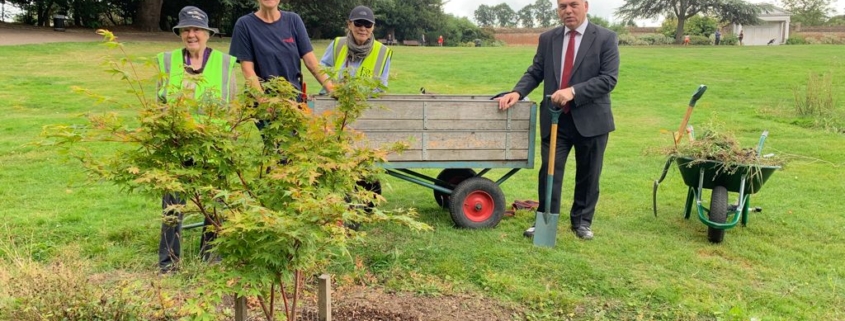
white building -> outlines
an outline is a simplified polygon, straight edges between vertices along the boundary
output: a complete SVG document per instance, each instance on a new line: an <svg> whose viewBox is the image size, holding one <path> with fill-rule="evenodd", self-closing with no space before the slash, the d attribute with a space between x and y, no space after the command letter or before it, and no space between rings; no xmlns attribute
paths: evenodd
<svg viewBox="0 0 845 321"><path fill-rule="evenodd" d="M746 26L734 24L733 31L735 35L739 35L740 31L743 31L744 37L742 41L743 45L768 45L766 44L777 45L784 44L789 37L789 30L791 13L779 8L773 8L773 10L767 11L763 11L759 16L762 23L758 25L748 25Z"/></svg>

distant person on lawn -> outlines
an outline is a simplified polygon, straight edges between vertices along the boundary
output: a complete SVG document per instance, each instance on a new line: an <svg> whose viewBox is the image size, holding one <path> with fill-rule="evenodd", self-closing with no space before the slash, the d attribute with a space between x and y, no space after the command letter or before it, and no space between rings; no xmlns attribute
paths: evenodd
<svg viewBox="0 0 845 321"><path fill-rule="evenodd" d="M234 74L235 58L221 51L207 47L207 41L218 29L208 27L208 17L205 12L194 6L186 6L180 11L178 24L172 29L175 34L181 37L184 48L158 54L157 61L161 73L168 76L157 85L157 95L160 102L168 103L168 95L177 94L186 89L193 89L197 98L210 96L225 101L231 101L236 96L237 90ZM161 228L158 263L161 273L167 273L176 268L181 258L181 235L183 216L181 212L167 210L171 205L187 204L184 195L169 193L162 198L162 206L164 218ZM210 260L209 243L216 238L216 233L211 226L216 222L206 216L201 241L201 253L203 260ZM195 159L184 159L183 166L192 167Z"/></svg>

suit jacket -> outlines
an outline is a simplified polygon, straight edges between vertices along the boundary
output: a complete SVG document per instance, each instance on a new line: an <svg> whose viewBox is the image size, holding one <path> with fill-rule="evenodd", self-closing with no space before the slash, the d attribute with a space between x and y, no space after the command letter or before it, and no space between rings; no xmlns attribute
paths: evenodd
<svg viewBox="0 0 845 321"><path fill-rule="evenodd" d="M571 113L578 132L585 137L591 137L606 134L615 129L611 108L610 92L614 89L617 82L619 64L618 41L614 32L588 22L575 59L569 83L575 90L575 98L570 104ZM521 98L526 96L542 82L544 83L544 97L552 94L559 89L560 84L563 44L566 26L559 26L540 35L538 48L532 64L512 90L519 93ZM550 132L551 122L548 100L544 99L541 105L541 138L547 138Z"/></svg>

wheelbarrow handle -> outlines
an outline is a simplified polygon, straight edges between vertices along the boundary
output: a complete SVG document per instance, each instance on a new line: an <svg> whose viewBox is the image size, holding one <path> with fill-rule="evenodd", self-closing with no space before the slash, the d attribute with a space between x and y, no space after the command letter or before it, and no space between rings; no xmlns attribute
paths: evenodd
<svg viewBox="0 0 845 321"><path fill-rule="evenodd" d="M674 156L670 156L664 165L660 178L654 181L653 186L653 208L654 216L657 217L657 192L659 184L664 180L666 176L671 165L675 158Z"/></svg>
<svg viewBox="0 0 845 321"><path fill-rule="evenodd" d="M707 86L702 84L698 88L692 97L689 104L686 112L677 132L674 135L674 143L676 147L684 135L687 125L692 113L696 103L703 95L707 88Z"/></svg>
<svg viewBox="0 0 845 321"><path fill-rule="evenodd" d="M697 102L703 95L707 89L707 86L702 84L698 88L691 98L689 105L690 108L695 107L695 106Z"/></svg>
<svg viewBox="0 0 845 321"><path fill-rule="evenodd" d="M759 157L761 154L764 143L768 135L768 130L764 130L764 132L762 133L758 143L757 150L756 150Z"/></svg>

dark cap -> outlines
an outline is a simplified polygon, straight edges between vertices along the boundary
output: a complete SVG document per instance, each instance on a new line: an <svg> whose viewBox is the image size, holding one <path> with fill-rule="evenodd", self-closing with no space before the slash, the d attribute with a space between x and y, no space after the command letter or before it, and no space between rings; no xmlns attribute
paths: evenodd
<svg viewBox="0 0 845 321"><path fill-rule="evenodd" d="M350 12L349 19L351 21L359 20L363 20L371 22L371 23L375 23L375 20L373 12L371 9L365 6L357 6Z"/></svg>
<svg viewBox="0 0 845 321"><path fill-rule="evenodd" d="M209 31L211 35L218 33L218 29L209 27L207 14L199 8L192 6L186 6L180 11L178 16L179 18L178 24L172 28L173 32L178 36L180 33L180 29L184 28L193 27L203 29Z"/></svg>

